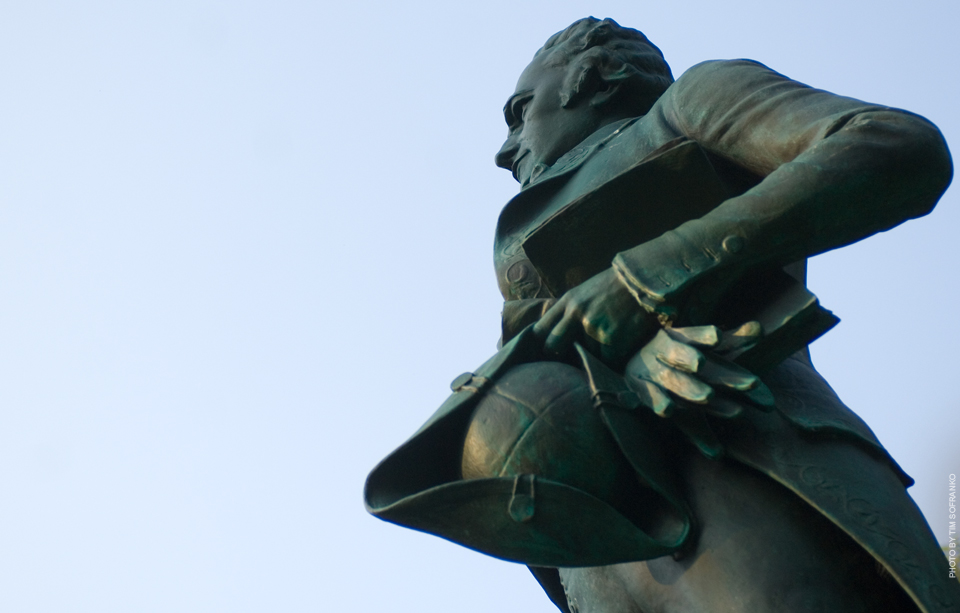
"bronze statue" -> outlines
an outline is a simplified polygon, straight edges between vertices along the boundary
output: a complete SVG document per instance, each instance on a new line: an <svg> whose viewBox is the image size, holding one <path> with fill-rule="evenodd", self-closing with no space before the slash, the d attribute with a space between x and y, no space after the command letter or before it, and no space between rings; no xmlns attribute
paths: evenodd
<svg viewBox="0 0 960 613"><path fill-rule="evenodd" d="M942 552L905 488L913 482L814 370L805 346L837 322L804 287L806 258L848 244L930 212L952 178L950 154L937 128L917 115L812 89L749 60L697 64L675 81L661 53L642 33L589 17L550 38L523 73L503 112L510 132L495 160L521 183L521 192L504 207L498 223L493 261L504 302L501 350L486 363L452 382L453 394L418 432L373 470L366 484L366 507L381 519L429 532L503 559L527 564L558 608L569 613L616 612L960 611L960 585L947 574Z"/></svg>

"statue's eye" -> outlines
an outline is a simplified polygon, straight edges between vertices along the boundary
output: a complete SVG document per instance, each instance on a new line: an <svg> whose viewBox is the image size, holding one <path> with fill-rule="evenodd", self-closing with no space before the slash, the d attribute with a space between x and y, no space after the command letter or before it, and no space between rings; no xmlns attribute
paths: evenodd
<svg viewBox="0 0 960 613"><path fill-rule="evenodd" d="M510 130L515 129L523 124L525 109L532 98L532 94L525 94L527 95L518 96L511 100L506 109L507 121Z"/></svg>
<svg viewBox="0 0 960 613"><path fill-rule="evenodd" d="M529 98L524 98L526 99L521 99L515 102L513 106L513 114L516 121L523 122L523 114L527 105Z"/></svg>

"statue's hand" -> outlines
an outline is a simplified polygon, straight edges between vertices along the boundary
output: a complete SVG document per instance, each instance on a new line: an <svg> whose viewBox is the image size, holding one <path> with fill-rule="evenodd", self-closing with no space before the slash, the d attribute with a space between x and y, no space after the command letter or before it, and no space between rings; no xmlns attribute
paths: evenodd
<svg viewBox="0 0 960 613"><path fill-rule="evenodd" d="M699 405L708 413L723 417L734 417L746 406L768 409L773 406L773 395L756 375L722 357L723 353L758 339L762 332L757 322L750 322L735 330L723 332L713 326L662 329L627 363L624 376L632 387L641 386L650 391L649 382L658 388L652 392L655 398L650 407L658 414L665 417L690 405Z"/></svg>
<svg viewBox="0 0 960 613"><path fill-rule="evenodd" d="M653 334L659 327L655 317L640 307L635 298L617 276L611 267L565 293L543 316L534 327L535 333L543 339L546 353L561 354L568 350L576 340L607 362L615 362L625 359Z"/></svg>
<svg viewBox="0 0 960 613"><path fill-rule="evenodd" d="M721 357L723 353L757 340L762 333L758 322L750 322L735 330L723 333L713 326L662 329L626 364L625 375L626 383L640 398L641 402L662 417L670 417L681 431L705 454L713 458L721 454L721 447L704 416L710 415L727 419L737 417L748 407L768 412L774 405L774 398L769 389L756 375Z"/></svg>

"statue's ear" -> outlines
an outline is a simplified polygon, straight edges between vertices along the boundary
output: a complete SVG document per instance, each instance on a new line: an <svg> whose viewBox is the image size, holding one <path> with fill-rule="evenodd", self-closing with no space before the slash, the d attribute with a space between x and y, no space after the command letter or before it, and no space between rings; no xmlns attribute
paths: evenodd
<svg viewBox="0 0 960 613"><path fill-rule="evenodd" d="M577 66L572 75L568 75L568 77L565 81L565 86L560 94L561 104L563 108L570 108L578 106L584 99L589 97L598 79L598 72L594 66L582 64Z"/></svg>
<svg viewBox="0 0 960 613"><path fill-rule="evenodd" d="M604 88L601 77L603 60L601 48L593 48L578 57L575 64L570 66L561 95L561 103L564 108L570 108L591 100L600 89Z"/></svg>
<svg viewBox="0 0 960 613"><path fill-rule="evenodd" d="M608 107L614 101L619 101L623 80L610 80L601 78L599 84L589 102L590 105L596 108L601 108Z"/></svg>
<svg viewBox="0 0 960 613"><path fill-rule="evenodd" d="M595 93L590 102L591 105L600 108L622 102L625 96L630 98L631 87L638 79L640 73L634 66L627 64L623 64L615 70L601 71L601 77L602 84Z"/></svg>
<svg viewBox="0 0 960 613"><path fill-rule="evenodd" d="M587 103L596 108L603 108L620 99L621 87L638 72L634 67L621 63L617 69L610 70L612 59L605 49L597 47L590 50L580 56L575 66L571 66L571 70L566 80L566 86L561 94L561 103L564 108L574 107L582 103Z"/></svg>

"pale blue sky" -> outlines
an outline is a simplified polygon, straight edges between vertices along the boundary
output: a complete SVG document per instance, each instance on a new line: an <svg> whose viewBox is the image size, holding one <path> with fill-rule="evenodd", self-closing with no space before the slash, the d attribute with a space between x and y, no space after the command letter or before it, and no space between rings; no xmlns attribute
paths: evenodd
<svg viewBox="0 0 960 613"><path fill-rule="evenodd" d="M939 125L950 143L959 148L957 3L950 1L882 2L505 2L459 3L187 2L7 2L0 4L0 292L0 590L6 612L517 611L544 613L554 610L525 569L371 519L362 509L361 488L368 469L418 427L445 397L450 379L484 361L495 349L501 303L491 268L491 239L497 214L517 185L491 161L505 134L500 110L523 67L549 35L590 13L643 30L664 52L677 74L702 59L747 57L820 88L921 113ZM941 539L945 539L946 475L958 471L958 279L955 240L960 218L955 188L929 217L812 261L809 285L844 321L812 348L815 362L844 400L865 419L918 484L912 491Z"/></svg>

